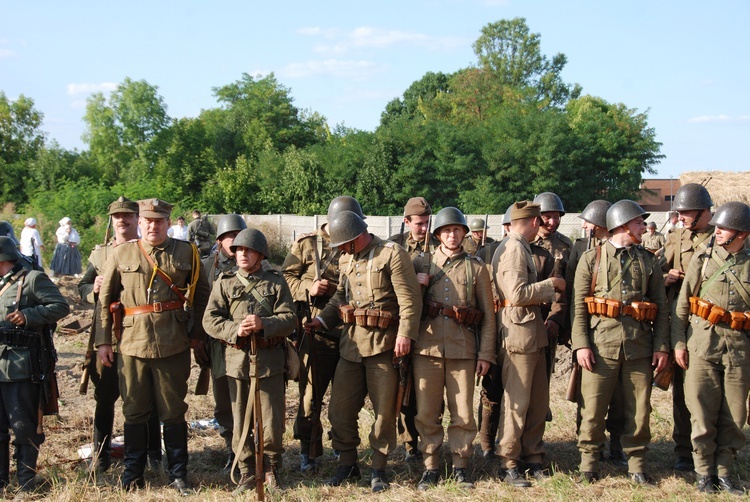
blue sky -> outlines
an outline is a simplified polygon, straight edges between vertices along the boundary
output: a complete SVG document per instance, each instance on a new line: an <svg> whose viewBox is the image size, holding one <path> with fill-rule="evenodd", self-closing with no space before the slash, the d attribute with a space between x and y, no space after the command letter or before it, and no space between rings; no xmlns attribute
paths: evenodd
<svg viewBox="0 0 750 502"><path fill-rule="evenodd" d="M373 131L387 102L396 97L428 71L452 72L477 62L471 47L483 25L502 19L525 17L530 30L541 35L542 51L549 56L562 51L569 60L563 74L565 81L580 83L584 92L646 112L667 157L658 167L658 177L677 177L686 170L750 171L750 29L750 2L744 0L713 2L658 1L450 0L347 2L337 0L256 2L244 1L138 1L129 2L0 0L0 89L13 101L21 94L34 99L37 108L45 114L44 130L64 147L82 149L83 116L86 97L97 90L108 92L127 77L157 85L172 117L197 116L201 109L217 107L211 88L237 81L243 73L273 73L290 90L297 106L322 113L330 123Z"/></svg>

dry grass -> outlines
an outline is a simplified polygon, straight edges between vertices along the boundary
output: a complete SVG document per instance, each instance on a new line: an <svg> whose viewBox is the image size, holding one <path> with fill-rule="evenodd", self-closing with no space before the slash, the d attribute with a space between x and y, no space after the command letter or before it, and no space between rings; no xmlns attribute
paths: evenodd
<svg viewBox="0 0 750 502"><path fill-rule="evenodd" d="M687 183L704 183L711 196L714 203L714 209L729 201L741 201L746 203L750 203L750 196L747 188L750 184L750 172L712 172L691 172L683 173L680 177L680 183L683 185Z"/></svg>
<svg viewBox="0 0 750 502"><path fill-rule="evenodd" d="M624 470L603 463L603 481L590 485L578 483L575 473L579 457L575 444L575 405L564 400L567 373L560 373L553 379L551 400L554 418L546 432L548 460L554 464L554 476L525 490L510 488L498 481L498 467L494 461L484 461L477 445L470 469L477 482L474 491L462 490L448 482L423 494L414 490L423 466L403 464L404 450L399 446L392 455L388 466L393 488L376 498L380 500L429 500L433 502L463 500L701 500L691 485L692 480L669 469L673 462L671 435L671 392L653 391L651 420L653 440L648 456L649 472L656 478L658 486L650 488L635 487L626 480ZM106 475L91 480L76 453L79 447L91 441L91 421L94 405L91 388L87 397L78 395L79 366L88 336L84 334L57 337L57 344L60 355L58 371L62 395L60 417L46 420L47 440L42 447L39 461L40 475L50 481L48 488L31 498L67 501L96 500L177 500L177 493L166 487L168 481L165 473L147 473L148 488L131 494L124 493L116 487L123 465L118 461ZM321 481L332 474L336 466L329 443L325 441L325 455L319 476L313 478L303 477L298 470L299 444L292 439L291 427L297 403L295 383L287 389L287 399L284 467L281 473L285 490L267 494L269 500L368 500L374 498L369 489L367 436L374 417L368 407L360 413L360 428L363 445L359 461L363 468L363 481L337 488L321 487ZM190 436L190 480L199 488L192 500L231 500L232 484L220 471L225 459L223 441L215 431L200 431ZM210 397L189 394L188 420L212 417L212 402ZM750 457L747 452L741 452L736 472L744 479L750 479ZM570 354L560 350L559 371L566 372ZM115 425L116 435L122 432L122 419L119 415ZM198 370L194 366L190 384L193 388ZM69 292L71 288L63 282L63 289ZM329 427L324 412L324 426Z"/></svg>

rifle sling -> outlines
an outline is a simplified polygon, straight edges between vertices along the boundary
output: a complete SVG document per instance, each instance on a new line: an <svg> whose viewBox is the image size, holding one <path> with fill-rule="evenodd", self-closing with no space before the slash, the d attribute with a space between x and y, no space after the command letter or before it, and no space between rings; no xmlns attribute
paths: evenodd
<svg viewBox="0 0 750 502"><path fill-rule="evenodd" d="M249 280L237 272L236 276L245 287L243 296L250 292L260 307L265 311L266 315L273 315L273 310L266 299L255 289L256 286L260 280L260 278ZM239 299L234 299L230 307L230 314L233 314L239 304Z"/></svg>
<svg viewBox="0 0 750 502"><path fill-rule="evenodd" d="M14 284L19 280L19 278L25 275L27 271L23 268L17 272L9 278L8 282L4 285L2 289L0 289L0 297ZM19 299L21 298L17 298L16 303L17 307L20 304ZM20 294L20 290L21 290L20 286L17 294Z"/></svg>

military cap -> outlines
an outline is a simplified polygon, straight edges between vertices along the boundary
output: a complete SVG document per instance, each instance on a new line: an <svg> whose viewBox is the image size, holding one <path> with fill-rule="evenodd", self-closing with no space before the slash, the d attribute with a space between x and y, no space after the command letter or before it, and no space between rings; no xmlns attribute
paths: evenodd
<svg viewBox="0 0 750 502"><path fill-rule="evenodd" d="M656 228L656 223L653 221L649 221L647 225L648 228Z"/></svg>
<svg viewBox="0 0 750 502"><path fill-rule="evenodd" d="M138 200L139 212L140 216L148 218L167 218L171 215L172 205L164 201L157 198L152 199Z"/></svg>
<svg viewBox="0 0 750 502"><path fill-rule="evenodd" d="M408 200L404 208L404 217L415 216L427 216L432 214L431 207L424 197L413 197Z"/></svg>
<svg viewBox="0 0 750 502"><path fill-rule="evenodd" d="M515 202L510 210L510 215L511 221L528 218L537 217L541 217L541 205L527 200Z"/></svg>
<svg viewBox="0 0 750 502"><path fill-rule="evenodd" d="M108 208L108 214L111 215L119 213L130 213L139 214L139 204L121 195L117 200L111 203Z"/></svg>

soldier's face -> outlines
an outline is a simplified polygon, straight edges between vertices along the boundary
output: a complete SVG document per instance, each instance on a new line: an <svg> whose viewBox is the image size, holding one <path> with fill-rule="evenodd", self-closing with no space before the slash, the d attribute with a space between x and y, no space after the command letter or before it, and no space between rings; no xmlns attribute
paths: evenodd
<svg viewBox="0 0 750 502"><path fill-rule="evenodd" d="M541 217L542 219L542 226L548 233L552 233L556 231L560 225L561 217L560 212L551 211L549 212L543 212Z"/></svg>
<svg viewBox="0 0 750 502"><path fill-rule="evenodd" d="M235 239L239 232L240 231L235 231L231 232L228 232L222 235L221 239L218 240L220 247L225 255L230 257L234 257L235 253L230 249Z"/></svg>
<svg viewBox="0 0 750 502"><path fill-rule="evenodd" d="M635 244L640 244L641 240L641 236L646 232L646 225L642 216L640 216L628 222L625 226L630 232Z"/></svg>
<svg viewBox="0 0 750 502"><path fill-rule="evenodd" d="M112 215L112 220L116 235L128 239L137 238L137 231L138 215L134 213L116 213Z"/></svg>
<svg viewBox="0 0 750 502"><path fill-rule="evenodd" d="M687 211L678 211L679 219L685 228L691 229L697 222L700 216L701 212L700 210L691 210Z"/></svg>
<svg viewBox="0 0 750 502"><path fill-rule="evenodd" d="M235 256L238 267L247 272L250 272L257 268L258 265L263 258L261 254L254 250L243 246L237 246L235 249Z"/></svg>
<svg viewBox="0 0 750 502"><path fill-rule="evenodd" d="M484 230L480 231L472 231L471 234L474 239L478 241L481 241L482 239L484 234Z"/></svg>
<svg viewBox="0 0 750 502"><path fill-rule="evenodd" d="M430 218L429 214L426 216L411 216L406 219L406 224L409 225L412 236L415 240L419 241L423 241L427 234Z"/></svg>
<svg viewBox="0 0 750 502"><path fill-rule="evenodd" d="M169 218L155 218L139 217L139 226L143 240L153 246L163 243L168 237L167 232L170 225L170 221Z"/></svg>
<svg viewBox="0 0 750 502"><path fill-rule="evenodd" d="M460 225L448 225L440 228L438 235L442 245L447 249L453 252L459 249L466 234L465 228Z"/></svg>

